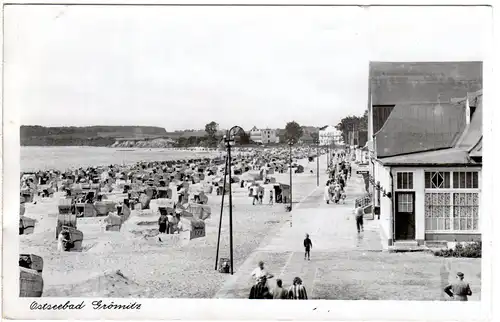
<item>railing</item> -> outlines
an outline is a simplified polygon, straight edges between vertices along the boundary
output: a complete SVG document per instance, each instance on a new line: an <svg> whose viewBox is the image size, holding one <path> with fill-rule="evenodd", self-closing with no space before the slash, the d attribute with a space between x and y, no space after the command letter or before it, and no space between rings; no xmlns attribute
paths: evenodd
<svg viewBox="0 0 500 322"><path fill-rule="evenodd" d="M355 203L355 207L357 205L363 207L364 207L368 206L372 204L372 194L370 193L371 194L367 194L364 196L356 199Z"/></svg>

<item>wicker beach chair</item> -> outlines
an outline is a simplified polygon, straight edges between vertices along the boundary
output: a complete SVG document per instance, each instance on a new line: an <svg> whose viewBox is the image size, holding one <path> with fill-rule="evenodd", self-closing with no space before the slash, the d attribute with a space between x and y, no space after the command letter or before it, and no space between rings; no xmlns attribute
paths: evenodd
<svg viewBox="0 0 500 322"><path fill-rule="evenodd" d="M43 293L43 289L44 285L42 276L35 270L29 269L23 267L19 267L20 271L20 297L41 297Z"/></svg>

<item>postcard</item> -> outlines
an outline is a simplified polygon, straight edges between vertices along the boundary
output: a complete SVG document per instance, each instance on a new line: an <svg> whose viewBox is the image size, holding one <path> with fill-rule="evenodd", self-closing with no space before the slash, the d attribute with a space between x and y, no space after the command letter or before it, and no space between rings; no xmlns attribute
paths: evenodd
<svg viewBox="0 0 500 322"><path fill-rule="evenodd" d="M490 318L492 301L493 175L492 137L494 101L492 6L388 6L279 3L275 5L244 4L96 3L6 4L3 8L3 313L8 319L247 320L478 320Z"/></svg>

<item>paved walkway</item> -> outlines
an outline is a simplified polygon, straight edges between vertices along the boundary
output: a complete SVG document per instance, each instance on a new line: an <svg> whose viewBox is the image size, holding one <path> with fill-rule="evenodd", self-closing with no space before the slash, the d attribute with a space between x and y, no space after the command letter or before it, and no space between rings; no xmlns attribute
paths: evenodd
<svg viewBox="0 0 500 322"><path fill-rule="evenodd" d="M379 237L378 226L375 221L365 220L365 232L357 234L353 212L355 199L363 195L364 184L362 177L356 175L353 167L353 176L348 182L346 188L347 199L344 204L327 204L323 199L323 185L316 189L298 205L292 211L293 224L287 223L277 232L276 236L271 237L258 247L227 281L214 298L247 298L250 287L253 283L250 274L260 260L264 261L269 272L273 273L277 277L269 281L273 287L276 278L281 278L285 285L289 285L295 276L299 276L307 286L310 298L314 298L314 286L318 278L318 271L327 270L336 254L355 252L382 251ZM310 236L313 244L311 255L311 261L304 260L303 240L307 232Z"/></svg>

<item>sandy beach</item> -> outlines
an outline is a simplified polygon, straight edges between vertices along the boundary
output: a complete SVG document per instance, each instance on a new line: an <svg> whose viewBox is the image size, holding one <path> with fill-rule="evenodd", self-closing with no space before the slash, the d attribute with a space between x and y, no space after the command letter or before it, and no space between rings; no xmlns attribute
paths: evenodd
<svg viewBox="0 0 500 322"><path fill-rule="evenodd" d="M60 252L56 251L55 229L58 211L57 204L59 199L57 195L53 198L41 198L34 204L26 204L26 215L38 221L33 235L20 235L20 253L32 253L43 257L44 296L61 297L67 296L78 297L147 297L162 298L169 297L192 298L212 298L230 275L220 273L214 270L221 197L216 195L214 191L209 197L208 205L212 207L212 216L206 220L206 237L185 241L178 235L161 235L161 242L154 232L157 228L158 215L150 210L133 210L130 219L124 223L120 232L104 232L104 217L78 218L78 229L84 233L83 252ZM261 205L253 206L247 188L240 188L240 184L233 184L234 269L237 270L247 257L265 238L269 238L287 221L291 220L290 212L286 212L283 204L268 205L268 199ZM293 202L298 202L316 188L316 163L304 159L298 161L306 168L303 173L293 175ZM229 258L228 205L224 208L220 253L220 258ZM289 173L273 174L277 182L289 183ZM320 162L326 162L326 157L322 157Z"/></svg>

